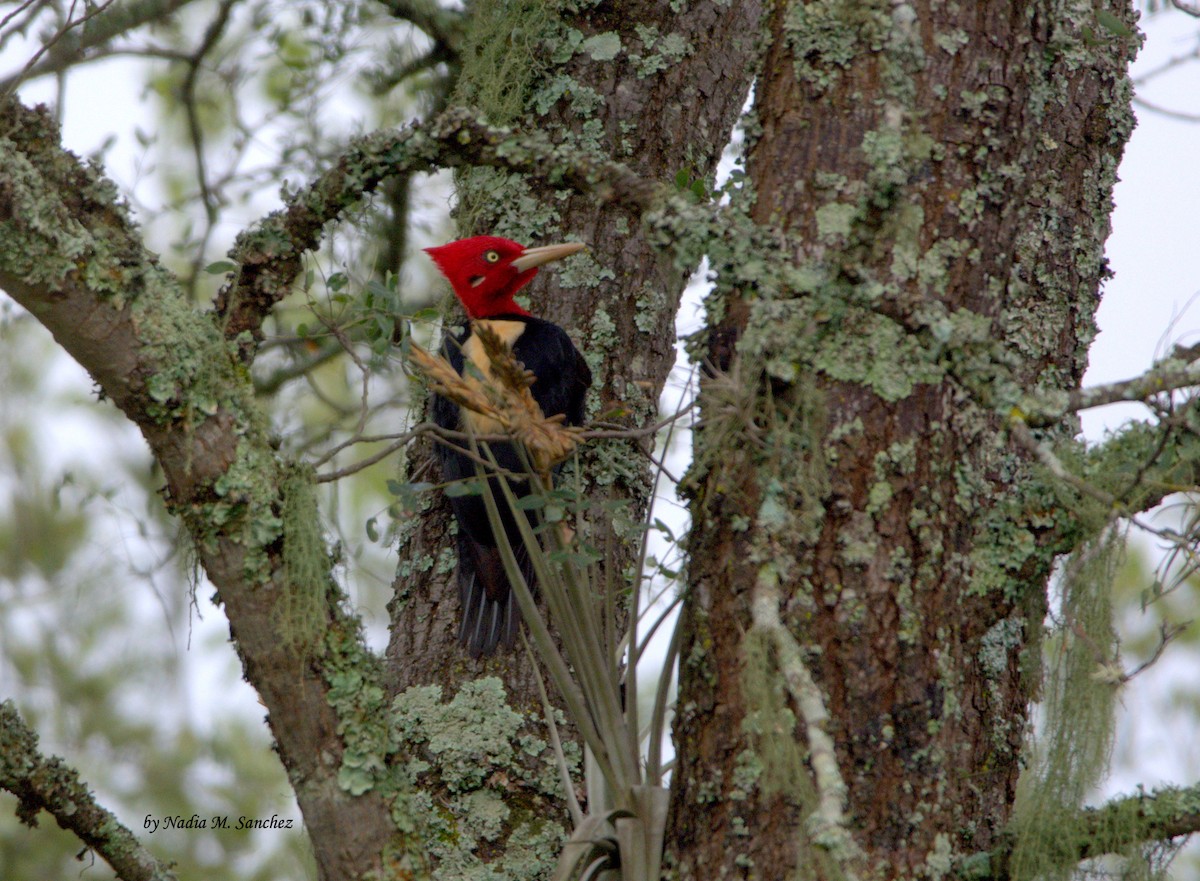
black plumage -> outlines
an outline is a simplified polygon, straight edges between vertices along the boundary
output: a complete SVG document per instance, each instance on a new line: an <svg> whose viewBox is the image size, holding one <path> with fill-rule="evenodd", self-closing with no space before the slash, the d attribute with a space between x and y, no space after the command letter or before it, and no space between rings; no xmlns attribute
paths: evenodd
<svg viewBox="0 0 1200 881"><path fill-rule="evenodd" d="M458 584L463 609L458 640L474 656L492 654L499 646L512 647L519 631L520 617L481 494L450 497L449 501L458 523ZM546 416L563 415L568 425L583 424L585 395L591 383L591 371L565 331L553 323L528 315L512 313L489 317L486 321L507 343L515 356L536 378L530 392ZM448 337L443 346L443 355L460 375L469 359L486 381L491 371L470 326L456 338ZM432 403L432 419L443 428L460 431L470 425L477 434L497 433L483 418L438 395ZM533 589L536 579L513 513L497 483L500 478L492 477L493 491L507 535L527 583ZM476 461L443 443L437 446L444 482L475 479ZM526 471L520 455L510 442L491 442L490 449L500 467L513 473ZM518 499L531 493L529 480L509 479L509 485Z"/></svg>

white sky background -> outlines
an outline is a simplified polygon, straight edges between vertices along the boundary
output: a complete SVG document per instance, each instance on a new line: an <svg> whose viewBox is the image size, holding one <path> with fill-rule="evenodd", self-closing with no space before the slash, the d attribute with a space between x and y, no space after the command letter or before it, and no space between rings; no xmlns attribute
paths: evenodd
<svg viewBox="0 0 1200 881"><path fill-rule="evenodd" d="M1138 125L1126 149L1114 198L1117 205L1107 252L1116 276L1106 286L1098 315L1100 333L1092 348L1085 385L1115 381L1138 374L1177 343L1194 344L1200 337L1200 164L1200 122L1180 121L1138 106ZM1171 698L1177 687L1193 689L1200 660L1196 651L1170 647L1161 662L1134 680L1122 693L1113 773L1105 793L1130 792L1140 783L1148 788L1171 783L1190 783L1200 778L1200 742L1194 710ZM1142 19L1148 38L1131 72L1135 81L1169 61L1200 50L1200 20L1174 12ZM1138 95L1154 105L1200 116L1200 59L1194 59L1138 85ZM1083 414L1083 427L1088 440L1098 440L1127 420L1147 418L1145 407L1121 404ZM1179 880L1200 878L1200 836L1194 836L1188 850L1193 858L1176 862L1172 875ZM1200 619L1200 608L1187 617Z"/></svg>
<svg viewBox="0 0 1200 881"><path fill-rule="evenodd" d="M1121 166L1108 255L1116 277L1106 285L1098 317L1101 332L1092 348L1086 384L1110 382L1139 374L1176 342L1195 343L1200 336L1200 303L1191 305L1200 287L1200 123L1179 121L1137 107L1139 122ZM1140 781L1148 787L1167 782L1187 783L1200 777L1200 742L1191 710L1164 715L1163 701L1173 682L1193 680L1197 662L1195 654L1168 651L1166 660L1135 681L1124 697L1116 767L1109 791L1128 791ZM126 61L95 63L69 78L64 126L64 143L82 156L93 152L118 125L119 142L106 158L110 173L123 187L138 183L144 155L130 134L136 124L151 128L154 113L142 105L143 77ZM263 714L252 691L240 679L229 651L224 665L215 665L205 643L225 641L227 630L223 614L207 603L207 589L199 590L204 620L196 623L191 652L186 652L187 634L179 635L181 658L196 675L192 713L203 720L206 696L218 696L226 707L236 697L255 718ZM1142 20L1148 39L1132 71L1135 78L1199 47L1200 21L1173 11ZM1139 93L1156 104L1200 116L1200 60L1194 60L1139 87ZM86 419L59 416L47 423L46 465L51 468L98 459ZM1084 434L1093 441L1130 418L1145 418L1144 409L1132 404L1083 413ZM55 386L76 388L85 397L92 383L76 365L63 357L52 367ZM51 84L45 81L21 90L25 102L53 100ZM694 324L697 316L695 302L684 305L680 323ZM669 387L663 405L673 408L678 403L678 388ZM13 69L10 57L0 59L0 71ZM129 427L129 442L142 443L135 429ZM664 510L663 515L674 526L681 521ZM182 153L178 161L191 163L190 154ZM235 219L250 222L256 214Z"/></svg>
<svg viewBox="0 0 1200 881"><path fill-rule="evenodd" d="M1089 385L1124 379L1141 372L1166 351L1162 343L1194 343L1200 335L1200 304L1187 309L1200 289L1200 139L1200 122L1184 122L1135 106L1139 123L1126 149L1114 198L1116 205L1107 253L1116 277L1106 284L1098 316L1100 333L1090 351L1090 366L1084 381ZM1200 47L1200 20L1175 12L1142 18L1147 40L1132 69L1134 79ZM1200 59L1195 59L1138 87L1138 94L1155 104L1200 117ZM1118 405L1083 414L1084 435L1094 441L1129 418L1145 418L1145 409L1135 405ZM1174 331L1168 328L1182 314Z"/></svg>

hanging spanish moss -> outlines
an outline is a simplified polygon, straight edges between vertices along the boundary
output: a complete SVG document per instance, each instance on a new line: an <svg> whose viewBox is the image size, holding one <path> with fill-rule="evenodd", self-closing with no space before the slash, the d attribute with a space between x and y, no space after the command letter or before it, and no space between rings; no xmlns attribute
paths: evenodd
<svg viewBox="0 0 1200 881"><path fill-rule="evenodd" d="M1013 879L1067 879L1087 870L1080 867L1083 841L1095 843L1095 830L1085 828L1086 816L1080 811L1085 797L1098 785L1108 767L1113 742L1115 701L1122 682L1118 642L1113 623L1112 595L1114 579L1123 557L1124 535L1112 527L1070 557L1060 580L1061 609L1053 619L1044 645L1045 675L1041 730L1032 746L1033 755L1019 783L1013 825L1017 838L1009 870ZM1126 878L1146 876L1125 869L1149 870L1145 860L1108 860L1093 869ZM1112 830L1110 841L1130 841L1130 830Z"/></svg>

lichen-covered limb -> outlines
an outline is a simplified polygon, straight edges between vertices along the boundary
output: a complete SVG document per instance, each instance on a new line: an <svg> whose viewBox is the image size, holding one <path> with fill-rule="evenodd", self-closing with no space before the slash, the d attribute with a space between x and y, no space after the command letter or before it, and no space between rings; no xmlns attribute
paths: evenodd
<svg viewBox="0 0 1200 881"><path fill-rule="evenodd" d="M1132 845L1167 841L1200 832L1200 783L1187 787L1169 787L1112 800L1101 807L1084 809L1083 814L1088 833L1081 843L1080 858L1086 859L1122 851Z"/></svg>
<svg viewBox="0 0 1200 881"><path fill-rule="evenodd" d="M1069 393L1030 398L1025 408L1025 422L1035 427L1054 425L1066 414L1122 402L1148 402L1159 395L1200 385L1200 353L1189 350L1181 350L1154 365L1141 375L1126 380L1075 390Z"/></svg>
<svg viewBox="0 0 1200 881"><path fill-rule="evenodd" d="M1081 810L1082 830L1076 858L1080 861L1112 854L1122 854L1140 846L1166 842L1200 832L1200 783L1185 787L1170 787L1114 799L1103 806ZM965 881L1009 881L1009 849L967 856L958 863L954 876Z"/></svg>
<svg viewBox="0 0 1200 881"><path fill-rule="evenodd" d="M1123 401L1151 401L1155 396L1200 384L1200 362L1191 350L1182 350L1139 376L1123 381L1036 399L1032 404L1010 414L1010 430L1017 441L1036 456L1050 472L1084 494L1111 507L1115 515L1128 516L1152 509L1171 493L1193 491L1200 482L1200 445L1195 432L1200 423L1200 402L1194 399L1183 403L1156 422L1131 422L1089 450L1081 465L1069 465L1053 451L1049 443L1037 440L1030 428L1053 424L1071 412Z"/></svg>
<svg viewBox="0 0 1200 881"><path fill-rule="evenodd" d="M175 279L146 249L109 180L59 146L59 133L49 113L0 101L0 286L51 331L58 343L90 373L102 392L138 426L165 475L167 505L183 521L225 609L246 676L260 694L282 759L297 793L323 877L356 877L379 868L382 852L396 833L385 799L358 775L344 787L343 761L353 757L359 768L386 769L386 737L377 729L383 690L375 687L379 666L362 645L357 622L342 611L319 530L310 476L274 451L248 375L211 319L192 307Z"/></svg>
<svg viewBox="0 0 1200 881"><path fill-rule="evenodd" d="M845 813L846 787L839 766L834 742L828 731L829 713L820 689L805 663L800 645L782 622L779 609L782 598L778 575L771 565L760 567L754 587L751 611L754 627L765 632L775 647L783 680L804 721L809 750L809 756L818 795L818 805L805 830L813 842L827 848L839 861L846 881L854 881L858 876L853 865L863 857L849 830Z"/></svg>
<svg viewBox="0 0 1200 881"><path fill-rule="evenodd" d="M1020 445L1035 456L1042 465L1055 477L1065 482L1083 494L1091 497L1113 509L1115 514L1120 511L1120 503L1113 495L1104 490L1090 484L1080 476L1071 471L1055 452L1049 443L1040 441L1035 437L1026 423L1015 417L1010 420L1010 432Z"/></svg>
<svg viewBox="0 0 1200 881"><path fill-rule="evenodd" d="M1167 424L1138 422L1128 424L1101 443L1088 450L1081 477L1092 485L1116 496L1124 513L1136 513L1151 509L1172 493L1194 491L1200 482L1200 441L1196 433L1200 416L1200 406L1193 402L1174 413Z"/></svg>
<svg viewBox="0 0 1200 881"><path fill-rule="evenodd" d="M38 812L44 810L51 814L62 828L72 832L109 864L122 881L174 881L175 875L143 847L130 830L120 823L112 813L98 804L76 771L56 757L47 758L38 749L37 736L26 724L11 701L0 702L0 787L14 794L18 799L17 815L26 825L35 826Z"/></svg>
<svg viewBox="0 0 1200 881"><path fill-rule="evenodd" d="M353 141L335 165L291 198L286 207L269 215L251 231L239 235L229 257L239 267L230 283L218 294L216 307L228 339L241 338L243 359L254 355L250 342L261 339L261 323L301 271L301 256L319 244L325 223L335 219L393 174L425 172L438 167L491 166L528 174L593 194L601 201L619 201L645 210L651 205L659 189L624 166L575 147L555 145L538 132L517 132L483 123L469 111L456 107L426 123L396 131L378 132Z"/></svg>

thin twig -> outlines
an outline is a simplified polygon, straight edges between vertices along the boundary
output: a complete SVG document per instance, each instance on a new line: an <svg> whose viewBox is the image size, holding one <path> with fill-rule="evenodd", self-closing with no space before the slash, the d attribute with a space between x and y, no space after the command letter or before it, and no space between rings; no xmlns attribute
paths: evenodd
<svg viewBox="0 0 1200 881"><path fill-rule="evenodd" d="M1139 96L1135 96L1132 100L1133 104L1144 108L1152 112L1174 119L1187 122L1200 122L1200 115L1192 114L1174 110L1151 102Z"/></svg>
<svg viewBox="0 0 1200 881"><path fill-rule="evenodd" d="M194 287L207 251L207 246L217 222L218 216L217 198L209 183L204 150L204 137L196 99L196 88L203 60L219 41L228 23L233 6L239 0L224 0L219 5L216 16L207 29L199 45L187 60L187 71L181 88L181 102L185 110L200 194L206 217L205 230L198 245L194 250L191 280Z"/></svg>
<svg viewBox="0 0 1200 881"><path fill-rule="evenodd" d="M0 81L0 92L12 93L25 79L60 73L76 65L94 61L122 52L103 48L105 44L151 22L163 22L193 0L126 0L114 6L111 2L89 14L89 26L76 34L72 34L73 40L65 51L62 46L34 67L27 65L25 69ZM137 50L129 50L129 54L142 54ZM96 17L101 12L106 10L108 14ZM21 27L29 25L28 19ZM142 50L149 53L156 50Z"/></svg>
<svg viewBox="0 0 1200 881"><path fill-rule="evenodd" d="M1162 656L1168 644L1180 635L1193 622L1189 620L1176 625L1172 625L1165 621L1161 622L1159 643L1150 657L1131 671L1123 675L1121 679L1122 684L1126 683L1156 663Z"/></svg>
<svg viewBox="0 0 1200 881"><path fill-rule="evenodd" d="M109 0L96 6L79 19L71 19L79 0L73 0L65 22L55 34L51 36L31 58L17 75L9 80L0 96L5 99L9 98L20 85L39 60L66 35L72 30L100 15L108 9L116 0Z"/></svg>
<svg viewBox="0 0 1200 881"><path fill-rule="evenodd" d="M1082 493L1101 502L1114 509L1123 508L1116 497L1090 484L1070 471L1053 452L1047 444L1039 442L1033 435L1028 425L1021 419L1014 416L1009 421L1010 433L1025 449L1031 453L1054 475Z"/></svg>

